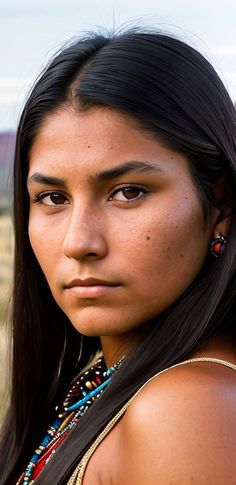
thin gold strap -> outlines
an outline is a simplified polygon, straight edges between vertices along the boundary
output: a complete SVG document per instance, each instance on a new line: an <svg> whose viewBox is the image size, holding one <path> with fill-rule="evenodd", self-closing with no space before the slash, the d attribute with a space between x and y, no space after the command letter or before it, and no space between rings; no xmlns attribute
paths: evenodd
<svg viewBox="0 0 236 485"><path fill-rule="evenodd" d="M82 483L86 467L92 455L98 446L101 442L106 436L125 412L131 403L147 384L160 375L170 369L186 364L196 362L208 362L217 363L223 365L236 371L236 365L232 363L225 360L211 357L201 357L189 359L184 361L173 365L160 371L145 382L131 398L119 411L110 421L91 446L87 451L82 459L77 466L67 484L68 485L82 485Z"/></svg>

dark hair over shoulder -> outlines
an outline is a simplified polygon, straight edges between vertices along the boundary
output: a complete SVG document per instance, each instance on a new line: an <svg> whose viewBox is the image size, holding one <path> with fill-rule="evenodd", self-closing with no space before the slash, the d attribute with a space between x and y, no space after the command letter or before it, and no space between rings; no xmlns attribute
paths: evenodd
<svg viewBox="0 0 236 485"><path fill-rule="evenodd" d="M140 28L111 33L94 33L73 42L56 55L37 81L24 108L18 128L14 172L15 274L13 300L13 373L10 405L3 431L0 457L3 474L0 484L11 484L27 463L52 420L54 406L73 377L91 358L99 347L99 339L85 337L80 361L77 362L81 338L53 299L44 276L34 255L28 237L28 220L29 206L26 183L30 150L36 136L46 117L61 106L70 105L79 112L88 110L94 106L106 106L129 114L140 126L166 145L187 156L191 172L201 199L205 219L209 217L212 205L219 203L214 199L213 186L222 174L227 174L232 192L236 194L236 118L235 109L221 81L211 65L194 49L173 36ZM93 405L61 446L61 451L45 468L36 483L57 485L65 483L74 467L109 420L147 379L162 369L184 359L195 347L221 331L226 326L233 327L236 311L236 290L235 269L236 234L235 213L233 209L231 227L224 256L214 261L208 259L192 286L169 308L156 318L147 335L129 354L107 390Z"/></svg>

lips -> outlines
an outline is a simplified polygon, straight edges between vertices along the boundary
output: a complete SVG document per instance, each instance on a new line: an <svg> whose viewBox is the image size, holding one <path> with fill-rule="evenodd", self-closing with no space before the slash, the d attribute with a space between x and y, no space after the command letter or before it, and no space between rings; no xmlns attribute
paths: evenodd
<svg viewBox="0 0 236 485"><path fill-rule="evenodd" d="M66 287L66 291L73 297L81 299L88 299L102 297L107 295L112 292L116 289L121 286L119 283L112 282L100 279L94 278L88 278L86 279L75 279L70 282Z"/></svg>
<svg viewBox="0 0 236 485"><path fill-rule="evenodd" d="M118 286L119 284L120 283L116 283L107 281L101 279L93 278L87 278L85 279L75 279L71 281L68 285L66 285L67 288L71 288L77 286L83 287L96 286Z"/></svg>

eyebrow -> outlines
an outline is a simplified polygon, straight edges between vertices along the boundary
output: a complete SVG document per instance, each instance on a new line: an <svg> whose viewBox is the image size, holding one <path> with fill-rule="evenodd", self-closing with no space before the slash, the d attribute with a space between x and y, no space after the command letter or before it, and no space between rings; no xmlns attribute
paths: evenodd
<svg viewBox="0 0 236 485"><path fill-rule="evenodd" d="M139 161L129 161L117 167L108 169L98 173L94 176L91 176L92 179L95 179L99 182L103 182L114 179L131 172L140 172L146 174L158 173L163 173L164 171L159 165L153 164L149 162ZM41 184L54 186L65 187L66 183L65 179L49 176L36 172L27 178L27 185L30 185L33 181Z"/></svg>
<svg viewBox="0 0 236 485"><path fill-rule="evenodd" d="M66 183L64 179L62 179L55 177L49 176L35 172L34 174L27 178L27 186L28 186L33 182L39 183L45 185L47 185L65 187Z"/></svg>
<svg viewBox="0 0 236 485"><path fill-rule="evenodd" d="M155 164L151 164L150 162L138 161L129 161L117 167L115 167L101 172L95 177L100 181L104 181L116 178L132 171L134 171L148 174L156 172L163 172L163 171L160 167Z"/></svg>

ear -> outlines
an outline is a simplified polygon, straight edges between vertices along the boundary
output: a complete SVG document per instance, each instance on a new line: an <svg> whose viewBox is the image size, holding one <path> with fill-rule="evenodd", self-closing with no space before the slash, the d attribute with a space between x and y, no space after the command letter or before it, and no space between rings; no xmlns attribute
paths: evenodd
<svg viewBox="0 0 236 485"><path fill-rule="evenodd" d="M228 233L229 231L231 220L231 213L230 213L227 215L222 215L222 214L218 209L214 209L218 212L218 217L217 217L212 229L212 238L214 239L218 238L221 234L227 238Z"/></svg>
<svg viewBox="0 0 236 485"><path fill-rule="evenodd" d="M233 206L233 193L231 185L230 185L228 176L224 173L219 179L216 184L213 191L213 195L219 207L213 207L212 212L212 238L215 239L221 234L227 238L231 222L231 217Z"/></svg>

